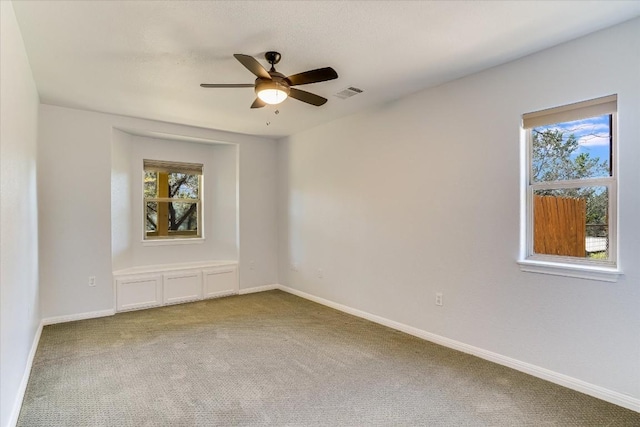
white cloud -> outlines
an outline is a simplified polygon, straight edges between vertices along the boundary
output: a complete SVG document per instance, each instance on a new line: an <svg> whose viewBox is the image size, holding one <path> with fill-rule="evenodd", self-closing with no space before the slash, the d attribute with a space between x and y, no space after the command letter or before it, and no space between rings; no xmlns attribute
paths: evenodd
<svg viewBox="0 0 640 427"><path fill-rule="evenodd" d="M578 125L573 124L564 128L565 131L572 133L579 134L587 132L590 133L609 133L609 128L608 124L600 124L592 123L588 124L586 123Z"/></svg>
<svg viewBox="0 0 640 427"><path fill-rule="evenodd" d="M607 134L587 134L589 135L584 135L578 138L578 143L582 146L586 147L603 146L608 146L610 142L609 135Z"/></svg>

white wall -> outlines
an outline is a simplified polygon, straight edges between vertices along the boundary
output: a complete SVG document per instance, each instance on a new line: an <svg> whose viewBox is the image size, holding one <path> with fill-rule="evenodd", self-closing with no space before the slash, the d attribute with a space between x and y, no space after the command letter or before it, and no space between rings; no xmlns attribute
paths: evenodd
<svg viewBox="0 0 640 427"><path fill-rule="evenodd" d="M204 129L46 105L40 105L38 149L39 153L38 174L40 237L40 284L43 318L69 316L114 309L111 244L112 234L112 159L114 155L114 168L122 169L127 156L134 156L126 150L127 137L113 128L142 130L148 133L167 134L218 141L239 145L239 191L240 289L277 283L276 238L276 142L265 139ZM88 287L88 276L96 276L96 287ZM123 224L123 216L117 214L113 227ZM135 238L135 229L133 225L128 232ZM113 240L122 248L122 238ZM124 189L133 196L135 188ZM135 258L133 247L127 256ZM255 260L252 270L249 264L249 260Z"/></svg>
<svg viewBox="0 0 640 427"><path fill-rule="evenodd" d="M0 50L2 57L0 72L0 171L0 411L0 426L11 426L15 421L26 382L32 346L38 332L40 322L38 280L38 264L36 166L37 119L39 99L26 53L11 3L2 1L0 5Z"/></svg>
<svg viewBox="0 0 640 427"><path fill-rule="evenodd" d="M409 96L396 102L283 139L279 143L279 282L297 290L577 379L640 401L640 200L640 53L640 20L635 20L487 71ZM523 113L616 93L619 97L619 168L620 264L625 274L616 284L521 272L518 265L520 225L520 121ZM435 292L444 292L444 307L434 306Z"/></svg>
<svg viewBox="0 0 640 427"><path fill-rule="evenodd" d="M132 188L131 163L133 143L133 135L118 129L113 128L112 133L111 162L111 230L112 271L133 267L132 256L133 245L132 218L133 207Z"/></svg>
<svg viewBox="0 0 640 427"><path fill-rule="evenodd" d="M200 261L221 260L238 260L237 227L237 163L237 144L209 143L173 140L168 136L164 138L132 135L116 130L112 151L112 246L114 271L131 267ZM199 163L204 165L203 194L203 221L201 225L205 240L193 240L170 245L156 242L152 245L143 244L142 168L144 159L166 160Z"/></svg>

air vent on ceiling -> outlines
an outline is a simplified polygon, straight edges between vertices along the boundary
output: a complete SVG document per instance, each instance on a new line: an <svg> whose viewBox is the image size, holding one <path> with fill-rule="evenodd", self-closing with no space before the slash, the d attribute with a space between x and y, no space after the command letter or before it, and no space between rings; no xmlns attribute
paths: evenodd
<svg viewBox="0 0 640 427"><path fill-rule="evenodd" d="M363 92L363 90L355 87L348 87L333 95L335 96L342 99L346 99L353 96L357 95Z"/></svg>

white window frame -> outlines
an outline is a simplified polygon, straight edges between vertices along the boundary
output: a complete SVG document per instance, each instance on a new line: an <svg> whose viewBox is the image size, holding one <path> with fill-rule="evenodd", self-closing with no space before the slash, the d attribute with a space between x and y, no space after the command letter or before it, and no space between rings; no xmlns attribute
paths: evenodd
<svg viewBox="0 0 640 427"><path fill-rule="evenodd" d="M522 271L611 282L615 282L622 273L618 264L618 241L617 190L618 184L617 137L617 95L604 97L523 115L522 133L523 137L522 145L524 153L521 166L523 171L522 188L522 212L521 254L518 262ZM608 192L609 244L609 260L595 260L586 258L541 254L534 253L533 224L533 209L534 191L543 189L576 188L595 186L606 187ZM594 117L606 114L612 114L611 130L611 175L606 177L555 181L533 182L533 165L532 156L533 146L532 129L539 126Z"/></svg>
<svg viewBox="0 0 640 427"><path fill-rule="evenodd" d="M204 229L203 206L204 202L203 197L204 165L200 164L171 161L164 161L144 159L142 170L142 226L142 242L144 246L156 246L182 244L196 244L204 242ZM198 226L196 235L190 236L170 236L157 237L148 238L146 228L146 216L147 202L181 202L194 203L194 199L196 204ZM144 197L144 179L146 171L155 169L157 171L163 169L167 172L181 172L185 173L190 172L194 175L198 175L198 199L160 198L148 198ZM147 163L152 164L151 168L147 167Z"/></svg>

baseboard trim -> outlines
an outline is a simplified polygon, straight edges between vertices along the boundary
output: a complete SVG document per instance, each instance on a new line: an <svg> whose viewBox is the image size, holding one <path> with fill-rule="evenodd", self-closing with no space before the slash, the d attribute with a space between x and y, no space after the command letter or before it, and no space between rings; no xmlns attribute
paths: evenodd
<svg viewBox="0 0 640 427"><path fill-rule="evenodd" d="M272 285L267 285L255 287L250 288L240 289L238 293L239 295L243 295L247 294L260 292L278 289L282 288L281 287L281 286L277 284L270 284Z"/></svg>
<svg viewBox="0 0 640 427"><path fill-rule="evenodd" d="M525 362L441 336L373 314L346 306L296 289L277 284L276 288L289 293L349 314L398 330L425 340L487 360L528 374L574 390L608 402L640 413L640 399L617 392L562 374Z"/></svg>
<svg viewBox="0 0 640 427"><path fill-rule="evenodd" d="M116 313L115 309L106 309L108 310L103 310L62 316L50 317L43 319L42 322L43 326L49 325L87 319L111 316Z"/></svg>
<svg viewBox="0 0 640 427"><path fill-rule="evenodd" d="M43 328L42 321L37 328L27 360L22 378L14 403L11 414L9 418L8 427L15 427L17 423L26 391L33 363Z"/></svg>

